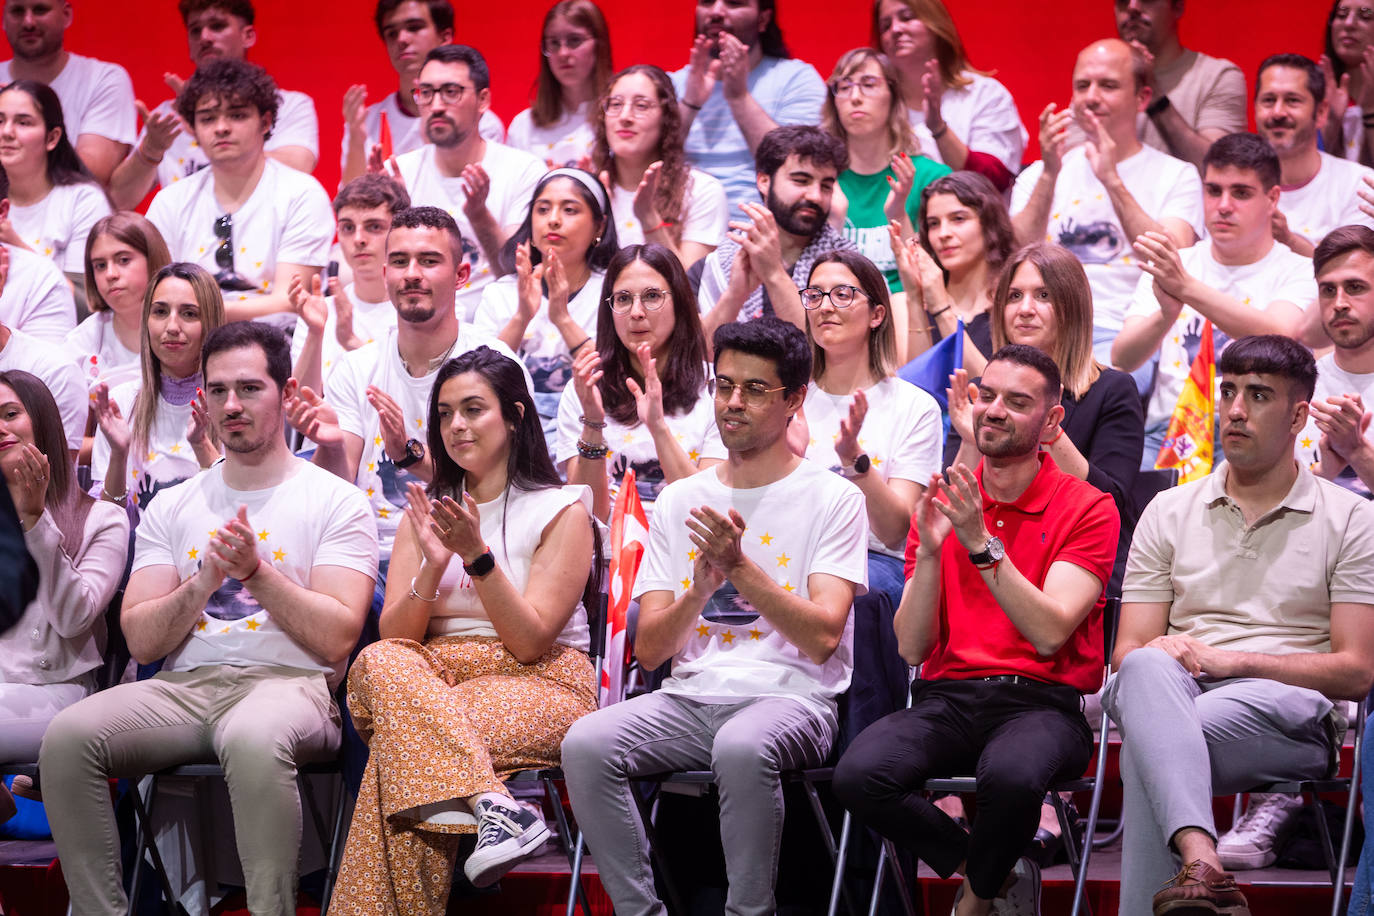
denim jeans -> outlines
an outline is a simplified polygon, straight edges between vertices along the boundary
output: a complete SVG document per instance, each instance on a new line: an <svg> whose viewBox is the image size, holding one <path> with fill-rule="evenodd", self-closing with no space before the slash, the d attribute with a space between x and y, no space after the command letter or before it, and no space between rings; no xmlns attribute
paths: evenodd
<svg viewBox="0 0 1374 916"><path fill-rule="evenodd" d="M1366 750L1362 758L1361 775L1361 785L1364 791L1363 802L1363 815L1366 828L1366 840L1358 862L1354 885L1347 916L1374 916L1374 847L1369 838L1368 831L1374 823L1374 796L1369 789L1374 779L1374 760ZM1374 693L1372 693L1366 707L1374 705Z"/></svg>

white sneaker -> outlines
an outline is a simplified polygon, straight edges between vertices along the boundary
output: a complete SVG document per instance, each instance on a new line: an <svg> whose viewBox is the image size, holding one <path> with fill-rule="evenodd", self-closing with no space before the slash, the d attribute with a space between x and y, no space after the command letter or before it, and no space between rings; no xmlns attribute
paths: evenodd
<svg viewBox="0 0 1374 916"><path fill-rule="evenodd" d="M1290 816L1303 804L1299 796L1276 794L1253 794L1241 819L1218 840L1216 850L1222 866L1228 871L1265 868L1277 860L1276 839Z"/></svg>
<svg viewBox="0 0 1374 916"><path fill-rule="evenodd" d="M1040 865L1028 857L1023 857L1018 860L1011 873L1011 883L1004 894L993 900L992 913L996 916L1040 916L1040 909L1042 882Z"/></svg>
<svg viewBox="0 0 1374 916"><path fill-rule="evenodd" d="M478 840L475 848L464 865L465 874L475 887L485 887L494 883L523 859L537 852L549 836L549 831L542 819L513 801L508 805L487 801L477 802Z"/></svg>

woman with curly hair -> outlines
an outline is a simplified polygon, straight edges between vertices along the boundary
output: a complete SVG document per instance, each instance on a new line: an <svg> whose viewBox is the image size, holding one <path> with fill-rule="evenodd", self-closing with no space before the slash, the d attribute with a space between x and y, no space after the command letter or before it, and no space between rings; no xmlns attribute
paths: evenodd
<svg viewBox="0 0 1374 916"><path fill-rule="evenodd" d="M611 204L619 241L623 244L659 243L673 252L687 268L716 248L724 235L729 210L723 185L716 178L687 164L683 149L684 135L676 94L667 73L654 65L635 65L613 76L600 100L602 116L596 120L593 168L611 189Z"/></svg>

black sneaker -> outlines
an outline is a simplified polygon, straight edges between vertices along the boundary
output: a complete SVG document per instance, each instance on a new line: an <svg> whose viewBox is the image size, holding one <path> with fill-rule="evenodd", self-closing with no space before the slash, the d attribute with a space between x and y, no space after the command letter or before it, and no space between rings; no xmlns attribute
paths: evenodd
<svg viewBox="0 0 1374 916"><path fill-rule="evenodd" d="M478 840L474 850L465 863L464 870L468 879L474 887L485 887L494 883L521 861L537 852L548 838L549 830L539 817L512 801L507 804L485 801L477 803Z"/></svg>

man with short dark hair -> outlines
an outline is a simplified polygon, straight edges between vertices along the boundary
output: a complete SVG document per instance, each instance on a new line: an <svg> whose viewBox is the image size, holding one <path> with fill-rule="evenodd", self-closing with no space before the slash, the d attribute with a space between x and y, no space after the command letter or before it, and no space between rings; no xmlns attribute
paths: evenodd
<svg viewBox="0 0 1374 916"><path fill-rule="evenodd" d="M134 209L154 186L166 187L208 166L208 161L187 121L176 112L174 98L149 111L138 103L145 124L133 149L116 168L109 182L110 197L120 209ZM186 29L190 57L196 68L217 57L244 61L248 49L258 41L252 0L179 0L178 7ZM302 92L279 90L279 103L271 134L264 147L268 156L308 174L312 172L318 159L318 123L313 98ZM168 74L167 83L178 95L184 83L180 77Z"/></svg>
<svg viewBox="0 0 1374 916"><path fill-rule="evenodd" d="M781 125L818 123L826 92L825 84L813 66L790 56L778 24L776 0L699 0L695 5L695 33L688 66L671 74L679 103L685 137L684 149L690 163L722 181L735 219L744 217L743 205L753 200L753 171L758 147L768 132Z"/></svg>
<svg viewBox="0 0 1374 916"><path fill-rule="evenodd" d="M31 79L47 84L60 96L67 136L85 165L102 185L110 181L113 170L124 158L136 136L133 86L127 71L120 65L68 52L64 47L64 34L75 15L69 0L4 0L3 27L14 57L0 63L0 86L18 79Z"/></svg>
<svg viewBox="0 0 1374 916"><path fill-rule="evenodd" d="M1287 336L1269 335L1237 339L1218 358L1223 463L1206 478L1164 491L1147 506L1135 530L1125 577L1121 623L1114 654L1118 670L1104 694L1104 703L1121 730L1124 838L1120 913L1141 916L1154 912L1244 912L1245 899L1218 859L1211 798L1270 782L1323 777L1334 772L1345 723L1338 699L1363 699L1374 679L1374 629L1366 625L1374 608L1374 507L1356 494L1316 477L1293 457L1295 440L1305 423L1317 373L1311 352Z"/></svg>
<svg viewBox="0 0 1374 916"><path fill-rule="evenodd" d="M835 792L862 822L916 853L943 877L964 874L954 912L959 916L984 916L1001 896L1001 912L1038 913L1040 868L1029 858L1020 858L1036 832L1043 796L1049 785L1081 776L1092 754L1092 731L1082 713L1082 697L1100 686L1103 665L1102 610L1116 552L1120 520L1110 496L1060 470L1039 444L1054 438L1063 415L1061 379L1054 361L1035 348L1008 344L988 360L972 410L979 465L974 471L961 463L949 471L949 480L933 474L914 516L907 546L908 582L894 623L903 659L922 668L910 706L871 725L849 747L836 769ZM979 780L978 813L970 833L920 792L926 778L976 774Z"/></svg>
<svg viewBox="0 0 1374 916"><path fill-rule="evenodd" d="M547 168L542 159L488 139L481 134L480 121L491 102L490 79L485 59L476 49L463 45L443 45L428 52L414 90L425 132L426 145L396 158L394 167L416 205L436 206L448 212L456 221L464 241L469 274L457 297L462 319L473 319L484 288L499 276L500 249L524 219L535 187Z"/></svg>
<svg viewBox="0 0 1374 916"><path fill-rule="evenodd" d="M1184 14L1185 0L1113 0L1119 37L1143 52L1148 66L1146 84L1151 89L1151 100L1138 119L1141 142L1200 167L1210 145L1225 135L1246 130L1246 92L1244 75L1234 63L1182 47L1179 35L1179 22Z"/></svg>
<svg viewBox="0 0 1374 916"><path fill-rule="evenodd" d="M368 166L368 157L380 149L382 120L386 120L392 143L392 154L398 155L420 148L426 141L420 110L411 93L431 49L453 42L454 33L454 10L449 0L378 0L374 13L374 21L398 80L397 90L372 105L367 105L367 87L363 83L350 86L344 96L344 131L341 176L341 185L363 174ZM479 132L484 138L498 143L504 140L504 128L498 116L489 108L480 115Z"/></svg>
<svg viewBox="0 0 1374 916"><path fill-rule="evenodd" d="M1203 164L1203 202L1208 238L1180 251L1164 233L1147 232L1135 241L1140 278L1122 330L1112 346L1112 363L1131 372L1158 355L1158 369L1146 411L1142 468L1154 468L1170 420L1200 346L1203 324L1209 320L1214 326L1213 347L1218 354L1235 338L1258 333L1277 333L1296 337L1302 330L1303 310L1315 295L1309 261L1273 239L1273 219L1280 193L1278 157L1264 138L1241 132L1221 138L1209 148Z"/></svg>
<svg viewBox="0 0 1374 916"><path fill-rule="evenodd" d="M294 325L287 292L293 277L305 285L327 262L334 229L327 196L317 180L266 155L264 145L275 124L279 101L276 85L260 66L227 57L216 57L199 67L177 97L177 111L192 126L197 142L209 160L210 166L159 191L146 213L163 235L173 260L196 262L212 273L224 294L226 314L230 320L268 317L285 328Z"/></svg>
<svg viewBox="0 0 1374 916"><path fill-rule="evenodd" d="M805 330L805 314L797 291L807 283L812 264L820 253L836 249L856 249L855 243L829 224L832 197L839 173L848 168L848 152L842 141L813 126L794 125L776 128L765 135L756 152L755 187L763 202L743 203L744 220L731 221L727 238L702 261L698 294L704 332L710 340L715 328L728 323L774 314Z"/></svg>
<svg viewBox="0 0 1374 916"><path fill-rule="evenodd" d="M1317 240L1340 225L1358 224L1374 226L1374 219L1361 212L1359 193L1374 176L1374 170L1318 149L1318 133L1330 115L1326 80L1320 68L1311 60L1299 54L1277 54L1266 58L1259 66L1254 101L1256 129L1274 148L1280 160L1282 190L1275 219L1275 238L1300 254L1310 257Z"/></svg>
<svg viewBox="0 0 1374 916"><path fill-rule="evenodd" d="M866 588L867 527L862 494L853 484L790 451L786 439L787 426L801 406L810 374L811 350L801 329L767 316L753 322L724 325L715 334L714 410L728 459L714 468L664 486L655 505L645 557L633 590L641 603L635 651L645 671L672 660L672 674L658 690L597 711L575 722L562 743L563 763L573 808L618 913L662 913L629 778L680 769L712 769L720 795L720 827L728 882L726 913L776 913L774 892L783 819L781 770L821 765L831 749L837 729L836 698L849 684L853 661L851 607L854 595Z"/></svg>
<svg viewBox="0 0 1374 916"><path fill-rule="evenodd" d="M160 495L143 513L120 621L132 654L141 663L166 660L157 676L100 692L64 710L47 728L40 756L48 814L75 912L117 914L128 908L120 877L118 835L109 796L109 777L132 778L187 762L218 760L225 772L251 912L293 914L302 820L296 778L299 763L329 759L337 752L341 727L332 694L363 626L373 589L377 563L376 528L358 491L291 453L282 434L286 403L295 393L285 335L263 324L240 322L217 328L204 341L202 362L210 422L227 452L224 461Z"/></svg>

